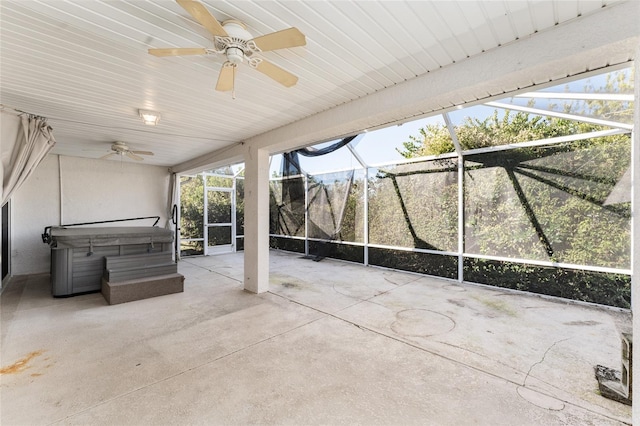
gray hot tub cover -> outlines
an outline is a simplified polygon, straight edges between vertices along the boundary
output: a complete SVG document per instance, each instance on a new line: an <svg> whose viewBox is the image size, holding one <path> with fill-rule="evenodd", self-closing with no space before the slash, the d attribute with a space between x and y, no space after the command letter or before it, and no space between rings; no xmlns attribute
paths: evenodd
<svg viewBox="0 0 640 426"><path fill-rule="evenodd" d="M139 244L172 243L174 239L173 230L156 227L96 227L86 228L72 227L68 228L62 227L51 227L51 239L50 246L53 248L73 248L107 246L120 245Z"/></svg>

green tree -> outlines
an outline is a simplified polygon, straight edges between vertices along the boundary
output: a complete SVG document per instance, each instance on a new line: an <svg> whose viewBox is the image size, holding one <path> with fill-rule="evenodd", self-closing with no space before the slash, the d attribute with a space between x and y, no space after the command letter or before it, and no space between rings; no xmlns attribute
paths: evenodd
<svg viewBox="0 0 640 426"><path fill-rule="evenodd" d="M629 169L631 142L628 133L605 137L593 138L540 147L529 147L465 156L465 251L469 253L628 269L630 265L630 203L623 200L612 201L608 199L614 188ZM469 279L490 284L505 281L507 276L520 289L621 306L628 306L629 290L628 279L605 273L568 273L564 270L525 267L515 263L503 262L500 267L486 262L486 268L474 276L473 269L465 272ZM541 116L520 112L495 110L490 116L482 119L467 117L453 129L463 150L504 145L568 135L582 134L610 128L581 121ZM633 102L625 100L588 99L548 105L553 110L625 123L632 120ZM399 152L406 158L444 154L455 151L448 128L443 125L427 125L407 141ZM372 242L389 228L401 229L402 224L400 207L391 212L383 212L392 197L381 200L370 199L370 238ZM588 81L585 92L608 93L633 93L633 73L627 71L608 74L605 84L596 88ZM410 206L415 195L427 209L429 195L437 190L425 191L425 183L413 185L402 191L405 205ZM414 214L414 228L420 227L418 217L439 222L428 214ZM430 234L429 241L438 241L436 234ZM376 191L382 196L381 180ZM387 238L397 238L398 233L390 233Z"/></svg>
<svg viewBox="0 0 640 426"><path fill-rule="evenodd" d="M462 150L467 150L544 139L594 130L598 126L590 125L570 120L550 117L535 116L524 112L515 112L507 110L500 118L499 110L494 110L493 114L486 118L465 117L462 123L454 128ZM403 149L398 151L404 158L412 158L437 155L454 152L455 150L451 135L447 127L443 124L431 124L419 129L419 135L411 135L409 141L403 142Z"/></svg>
<svg viewBox="0 0 640 426"><path fill-rule="evenodd" d="M204 182L201 175L195 176L182 176L180 183L181 206L180 213L180 229L181 239L198 239L203 238L203 233L204 225L203 221L204 203ZM181 243L181 250L188 254L202 254L204 249L203 242L199 241Z"/></svg>
<svg viewBox="0 0 640 426"><path fill-rule="evenodd" d="M460 125L455 126L454 130L463 150L516 143L601 130L605 127L573 120L538 116L523 112L505 111L501 118L498 110L494 110L493 114L483 119L465 117ZM629 123L633 122L633 101L593 99L568 101L560 105L551 104L549 109L580 115ZM450 132L444 124L429 124L419 130L419 135L410 135L408 141L403 142L403 148L397 150L404 158L438 155L455 151ZM632 69L607 74L604 86L596 88L587 80L584 92L599 93L633 94L634 74Z"/></svg>

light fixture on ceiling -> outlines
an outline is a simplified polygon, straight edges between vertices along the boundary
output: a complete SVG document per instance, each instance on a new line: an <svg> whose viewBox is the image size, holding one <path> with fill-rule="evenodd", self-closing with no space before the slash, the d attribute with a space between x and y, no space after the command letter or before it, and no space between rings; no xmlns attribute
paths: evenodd
<svg viewBox="0 0 640 426"><path fill-rule="evenodd" d="M148 110L139 110L139 115L140 117L146 125L157 125L160 119L160 113L154 111Z"/></svg>

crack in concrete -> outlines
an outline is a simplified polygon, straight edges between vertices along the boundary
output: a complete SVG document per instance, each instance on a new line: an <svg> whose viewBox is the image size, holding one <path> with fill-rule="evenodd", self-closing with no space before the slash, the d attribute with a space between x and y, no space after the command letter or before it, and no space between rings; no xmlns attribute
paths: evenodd
<svg viewBox="0 0 640 426"><path fill-rule="evenodd" d="M203 266L190 262L186 260L181 260L181 262L184 262L190 265L198 268L203 269L209 272L214 273L232 280L238 282L242 283L243 281L233 277L226 275L215 270L210 269L207 267Z"/></svg>
<svg viewBox="0 0 640 426"><path fill-rule="evenodd" d="M531 365L529 369L526 374L525 378L522 384L523 387L526 387L526 382L530 375L533 368L538 365L542 364L545 360L548 353L558 344L568 340L572 339L572 337L568 337L568 338L561 339L555 342L547 348L542 357L539 361Z"/></svg>
<svg viewBox="0 0 640 426"><path fill-rule="evenodd" d="M288 298L282 295L271 293L288 300L292 302L324 314L327 316L317 319L319 320L327 317L331 317L357 327L363 331L368 331L377 335L391 339L400 343L421 351L449 361L462 366L501 380L504 380L518 387L525 387L524 385L508 378L492 372L440 353L435 350L429 349L400 336L396 336L362 325L341 317L336 314L363 302L361 301L339 310L334 314L304 304ZM608 419L620 422L626 424L623 420L601 412L595 411L576 402L560 399L539 391L538 392L549 397L555 398L564 403ZM556 345L572 338L570 337L554 342L545 352L542 359L530 367L525 379L525 383L533 367L543 362L550 350ZM547 382L540 380L543 383L548 384ZM375 302L369 302L376 304Z"/></svg>
<svg viewBox="0 0 640 426"><path fill-rule="evenodd" d="M332 286L333 291L346 297L352 298L353 299L358 300L358 303L363 302L367 302L376 303L370 301L375 298L386 294L397 289L414 282L420 279L420 276L414 280L409 281L405 283L395 283L386 278L387 277L383 278L390 283L396 286L387 290L379 292L369 297L362 299L356 296L349 294L344 293L338 290L335 283Z"/></svg>
<svg viewBox="0 0 640 426"><path fill-rule="evenodd" d="M387 277L384 277L384 281L385 280L392 284L400 287L410 283L412 283L421 279L423 277L415 277L415 279L408 281L404 283L397 283L393 281Z"/></svg>
<svg viewBox="0 0 640 426"><path fill-rule="evenodd" d="M332 313L313 307L289 298L283 295L268 291L273 295L318 312L325 315L307 323L257 342L248 346L229 353L202 365L187 370L142 387L144 388L206 365L235 354L267 341L278 337L296 329L326 318L331 317L357 327L364 332L368 331L377 335L385 337L424 352L496 378L507 381L519 387L526 388L526 383L534 367L543 363L551 350L557 345L573 338L569 337L557 341L548 347L539 361L531 365L522 384L500 375L466 363L428 348L423 347L400 336L394 336L338 316L340 312L362 303L367 302L388 308L386 306L371 300L421 279L423 277L418 277L414 280L409 281L396 287L370 297L366 299L358 299L352 296L344 295L356 299L356 302ZM541 394L570 405L612 420L618 421L626 424L623 420L585 407L574 401L566 401L540 391ZM188 262L186 263L226 277L239 282L241 281L204 267ZM554 387L557 387L540 379L535 379ZM75 416L80 413L75 413L67 418ZM538 306L526 307L527 310ZM105 401L96 405L101 405L109 401ZM140 389L129 391L129 394ZM81 411L86 412L89 408Z"/></svg>

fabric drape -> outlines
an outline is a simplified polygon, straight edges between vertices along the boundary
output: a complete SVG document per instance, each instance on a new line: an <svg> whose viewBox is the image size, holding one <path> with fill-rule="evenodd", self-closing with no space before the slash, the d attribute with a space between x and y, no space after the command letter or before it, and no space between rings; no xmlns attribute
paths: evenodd
<svg viewBox="0 0 640 426"><path fill-rule="evenodd" d="M166 209L166 220L165 229L172 229L172 221L173 205L177 204L176 195L176 174L171 172L170 172L169 176L169 180L168 195Z"/></svg>
<svg viewBox="0 0 640 426"><path fill-rule="evenodd" d="M40 163L55 145L52 129L46 122L44 118L26 114L16 115L2 111L2 130L0 142L2 185L2 206L6 203L14 192L26 181Z"/></svg>

